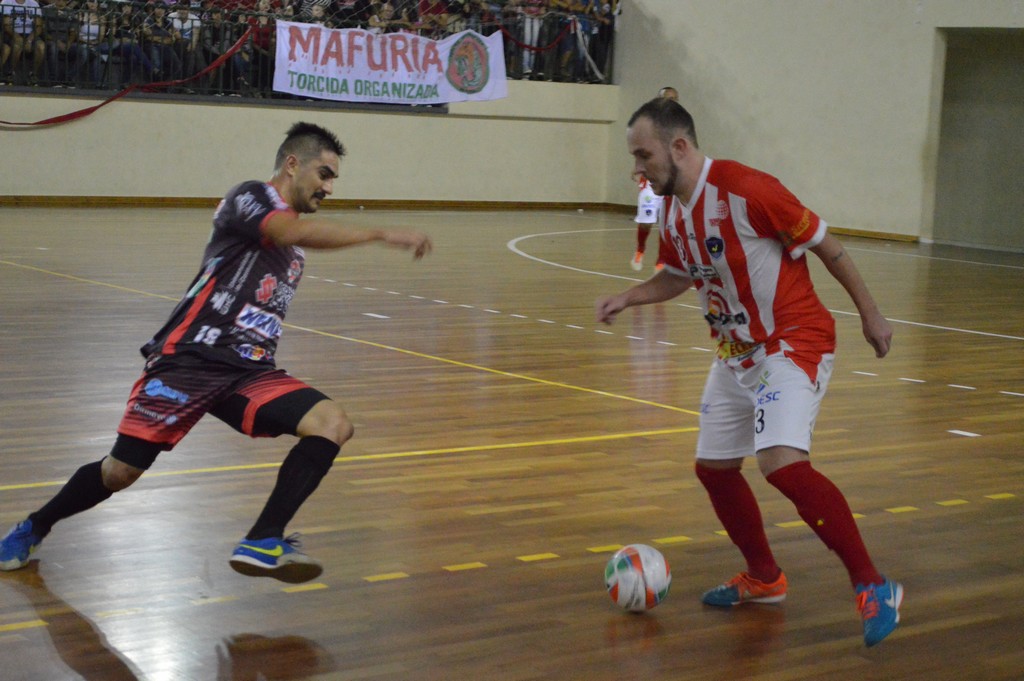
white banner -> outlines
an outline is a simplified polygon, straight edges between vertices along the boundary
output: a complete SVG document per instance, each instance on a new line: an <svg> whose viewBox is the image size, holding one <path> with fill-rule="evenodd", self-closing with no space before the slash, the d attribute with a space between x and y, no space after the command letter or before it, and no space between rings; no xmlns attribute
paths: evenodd
<svg viewBox="0 0 1024 681"><path fill-rule="evenodd" d="M276 29L276 57L273 87L275 91L306 97L343 101L401 104L436 104L461 101L498 99L508 96L502 37L499 31L486 38L472 31L465 31L438 41L405 32L376 34L360 29L331 29L319 25L278 21Z"/></svg>

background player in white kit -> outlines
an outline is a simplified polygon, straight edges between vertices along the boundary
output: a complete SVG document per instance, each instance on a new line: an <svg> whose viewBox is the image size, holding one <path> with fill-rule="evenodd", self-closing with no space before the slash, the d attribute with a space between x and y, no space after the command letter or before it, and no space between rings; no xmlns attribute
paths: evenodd
<svg viewBox="0 0 1024 681"><path fill-rule="evenodd" d="M765 479L793 502L801 518L842 561L853 585L868 647L877 644L897 627L903 586L882 576L874 567L843 494L831 481L812 467L809 458L811 433L830 376L835 345L834 320L815 295L804 253L813 252L849 294L860 314L864 336L882 358L890 348L892 332L840 242L827 233L827 224L806 208L774 177L732 161L711 160L699 150L692 116L676 102L659 97L643 105L628 121L627 141L637 172L646 175L656 193L669 198L660 225L665 268L646 281L619 294L600 298L596 304L597 319L608 324L626 307L667 301L695 285L718 348L703 393L695 470L724 528L747 562L747 570L703 595L703 603L724 608L748 602L772 603L784 600L788 584L769 547L757 501L740 470L746 456L755 456Z"/></svg>
<svg viewBox="0 0 1024 681"><path fill-rule="evenodd" d="M638 184L639 191L637 205L637 212L634 220L637 224L637 249L630 263L631 268L635 271L641 271L648 238L651 231L658 221L660 210L660 205L664 200L654 193L647 178L639 173L634 173L634 179ZM656 269L660 270L663 265L660 256L656 264Z"/></svg>
<svg viewBox="0 0 1024 681"><path fill-rule="evenodd" d="M651 229L658 221L660 206L664 199L655 194L645 176L641 173L633 172L633 179L638 185L637 213L634 220L637 224L637 249L630 263L631 268L635 271L641 271L646 249L646 245ZM664 98L678 101L678 93L674 88L666 86L660 89L658 94L659 98ZM657 272L663 267L663 258L660 252L655 267Z"/></svg>

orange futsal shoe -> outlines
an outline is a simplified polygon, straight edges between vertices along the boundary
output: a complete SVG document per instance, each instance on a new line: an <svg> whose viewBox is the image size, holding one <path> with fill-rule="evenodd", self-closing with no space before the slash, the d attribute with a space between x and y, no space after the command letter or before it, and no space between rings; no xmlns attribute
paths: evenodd
<svg viewBox="0 0 1024 681"><path fill-rule="evenodd" d="M778 603L785 599L787 588L787 581L785 575L780 571L779 577L771 583L766 583L751 577L747 572L742 572L724 584L718 586L704 593L701 600L705 604L718 607L730 607L744 603Z"/></svg>

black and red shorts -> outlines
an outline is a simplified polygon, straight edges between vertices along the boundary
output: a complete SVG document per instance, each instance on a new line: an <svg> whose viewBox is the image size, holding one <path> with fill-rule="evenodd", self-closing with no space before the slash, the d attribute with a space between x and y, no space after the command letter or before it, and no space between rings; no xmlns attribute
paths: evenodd
<svg viewBox="0 0 1024 681"><path fill-rule="evenodd" d="M299 421L314 405L328 397L282 370L269 367L244 368L207 360L193 355L164 355L149 360L141 377L134 385L118 430L119 434L159 445L162 450L170 450L186 435L205 414L210 413L239 431L252 437L274 437L284 434L294 434Z"/></svg>

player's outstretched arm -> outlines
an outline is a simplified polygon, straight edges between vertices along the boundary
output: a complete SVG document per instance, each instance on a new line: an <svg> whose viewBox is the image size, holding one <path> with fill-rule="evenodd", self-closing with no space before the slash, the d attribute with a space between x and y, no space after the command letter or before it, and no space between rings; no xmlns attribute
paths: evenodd
<svg viewBox="0 0 1024 681"><path fill-rule="evenodd" d="M607 324L611 324L619 312L629 307L661 302L674 298L688 289L694 283L689 276L674 274L666 270L661 270L649 279L617 295L607 296L598 299L595 304L597 321Z"/></svg>
<svg viewBox="0 0 1024 681"><path fill-rule="evenodd" d="M432 251L432 241L428 235L414 231L371 229L347 227L331 219L312 217L303 218L287 213L278 213L271 216L265 225L263 231L264 235L279 246L295 245L307 248L320 249L340 249L375 242L381 242L391 247L411 250L417 260Z"/></svg>
<svg viewBox="0 0 1024 681"><path fill-rule="evenodd" d="M870 345L875 349L876 357L881 358L887 354L891 346L893 331L887 320L883 317L854 263L838 240L830 234L826 234L823 240L811 249L822 261L830 273L846 290L857 308L861 318L863 334Z"/></svg>

